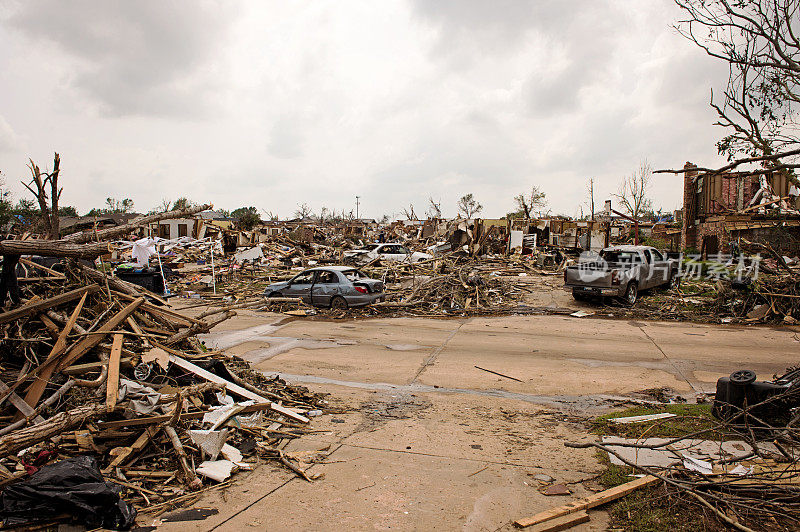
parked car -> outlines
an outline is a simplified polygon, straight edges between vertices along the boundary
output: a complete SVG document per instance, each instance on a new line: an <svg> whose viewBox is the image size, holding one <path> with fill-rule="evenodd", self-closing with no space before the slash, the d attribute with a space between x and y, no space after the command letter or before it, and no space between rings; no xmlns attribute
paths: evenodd
<svg viewBox="0 0 800 532"><path fill-rule="evenodd" d="M343 256L345 260L358 264L365 264L377 258L389 262L411 262L413 263L433 258L433 255L421 252L413 252L402 245L397 243L382 243L380 244L371 244L357 250L351 250L345 251Z"/></svg>
<svg viewBox="0 0 800 532"><path fill-rule="evenodd" d="M674 286L678 279L678 261L665 258L659 251L652 247L627 245L604 248L595 259L585 259L580 261L578 265L568 267L564 273L564 290L571 291L575 299L586 299L592 297L619 297L627 304L632 305L637 301L640 291L660 286Z"/></svg>
<svg viewBox="0 0 800 532"><path fill-rule="evenodd" d="M265 290L264 295L268 297L298 297L307 303L317 306L328 306L334 309L342 310L351 307L367 305L377 301L385 300L384 286L382 281L369 278L358 270L350 266L326 266L307 269L290 280L270 284Z"/></svg>

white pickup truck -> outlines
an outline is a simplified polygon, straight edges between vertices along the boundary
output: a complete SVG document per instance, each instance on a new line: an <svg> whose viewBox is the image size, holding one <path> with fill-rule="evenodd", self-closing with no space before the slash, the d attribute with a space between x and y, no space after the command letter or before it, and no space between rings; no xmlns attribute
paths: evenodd
<svg viewBox="0 0 800 532"><path fill-rule="evenodd" d="M571 291L575 299L587 299L593 297L617 297L632 306L637 300L640 291L664 285L671 287L677 282L679 273L677 260L667 259L657 249L646 246L612 246L611 247L603 249L597 257L582 260L575 266L568 267L564 273L564 290Z"/></svg>

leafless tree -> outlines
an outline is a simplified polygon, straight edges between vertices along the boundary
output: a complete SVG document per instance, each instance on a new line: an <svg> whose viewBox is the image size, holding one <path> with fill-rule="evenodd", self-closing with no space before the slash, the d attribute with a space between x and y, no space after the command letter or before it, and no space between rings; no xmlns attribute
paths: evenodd
<svg viewBox="0 0 800 532"><path fill-rule="evenodd" d="M317 217L317 221L322 224L323 224L331 220L332 216L332 214L328 209L328 208L323 206L321 209L320 213Z"/></svg>
<svg viewBox="0 0 800 532"><path fill-rule="evenodd" d="M39 167L30 158L28 167L32 175L31 183L22 183L35 197L39 205L41 222L47 235L51 239L58 239L60 228L58 203L63 189L58 187L58 180L60 169L60 159L59 154L55 152L53 170L49 173L40 171Z"/></svg>
<svg viewBox="0 0 800 532"><path fill-rule="evenodd" d="M800 15L800 0L674 0L687 16L676 24L676 29L710 56L729 64L729 77L727 86L721 97L717 98L712 92L711 105L717 112L719 125L727 129L728 133L718 144L719 153L728 155L730 164L715 171L724 171L746 163L757 162L769 169L793 169L798 167L799 146L797 105L800 101L800 36L798 22Z"/></svg>
<svg viewBox="0 0 800 532"><path fill-rule="evenodd" d="M590 218L593 222L595 219L595 210L593 178L590 178L589 183L587 188L589 195L588 205L590 208Z"/></svg>
<svg viewBox="0 0 800 532"><path fill-rule="evenodd" d="M269 221L278 221L279 219L278 215L274 213L271 211L266 211L265 209L261 209L264 214L264 215L263 219Z"/></svg>
<svg viewBox="0 0 800 532"><path fill-rule="evenodd" d="M428 218L437 219L442 218L441 203L441 199L438 203L431 197L429 197L429 206L427 214L428 214Z"/></svg>
<svg viewBox="0 0 800 532"><path fill-rule="evenodd" d="M309 219L313 213L310 207L305 203L301 203L303 204L298 204L298 208L295 212L295 217L304 220Z"/></svg>
<svg viewBox="0 0 800 532"><path fill-rule="evenodd" d="M483 207L479 202L475 200L472 193L468 193L460 198L457 203L458 210L459 214L463 214L466 219L472 219L477 214L482 211Z"/></svg>
<svg viewBox="0 0 800 532"><path fill-rule="evenodd" d="M407 219L408 220L416 220L418 219L416 214L415 213L413 204L410 204L408 208L403 208L402 210L403 214Z"/></svg>
<svg viewBox="0 0 800 532"><path fill-rule="evenodd" d="M517 208L517 213L526 219L530 219L541 213L541 210L547 205L546 194L539 189L537 185L533 185L529 193L527 194L520 194L514 197Z"/></svg>
<svg viewBox="0 0 800 532"><path fill-rule="evenodd" d="M642 160L637 170L622 180L618 193L611 195L619 200L622 208L629 216L638 219L644 211L648 211L652 209L652 202L647 196L648 186L653 173L651 167L647 160Z"/></svg>

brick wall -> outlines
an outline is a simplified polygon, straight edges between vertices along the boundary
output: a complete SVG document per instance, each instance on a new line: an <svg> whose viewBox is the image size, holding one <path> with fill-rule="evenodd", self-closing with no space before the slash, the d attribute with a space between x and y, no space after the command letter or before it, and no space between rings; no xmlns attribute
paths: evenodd
<svg viewBox="0 0 800 532"><path fill-rule="evenodd" d="M697 167L690 162L686 162L684 168L686 170L684 173L684 195L681 238L681 248L685 249L690 247L695 248L699 247L697 243L697 230L694 224L696 216L696 189L694 179L698 174L697 170L690 170Z"/></svg>

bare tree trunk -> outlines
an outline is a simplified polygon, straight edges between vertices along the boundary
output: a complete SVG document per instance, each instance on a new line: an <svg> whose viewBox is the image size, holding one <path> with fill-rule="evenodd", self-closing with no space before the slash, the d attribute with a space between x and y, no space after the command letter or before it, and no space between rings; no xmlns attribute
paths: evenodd
<svg viewBox="0 0 800 532"><path fill-rule="evenodd" d="M59 434L107 412L106 404L102 403L82 406L72 410L59 413L42 423L13 432L0 438L0 457L5 457Z"/></svg>
<svg viewBox="0 0 800 532"><path fill-rule="evenodd" d="M84 232L68 235L62 240L78 244L112 239L116 237L124 235L139 227L162 220L179 218L193 215L200 212L210 209L214 205L207 204L203 205L184 208L157 214L140 216L134 219L129 223L121 226L106 229L95 232Z"/></svg>

